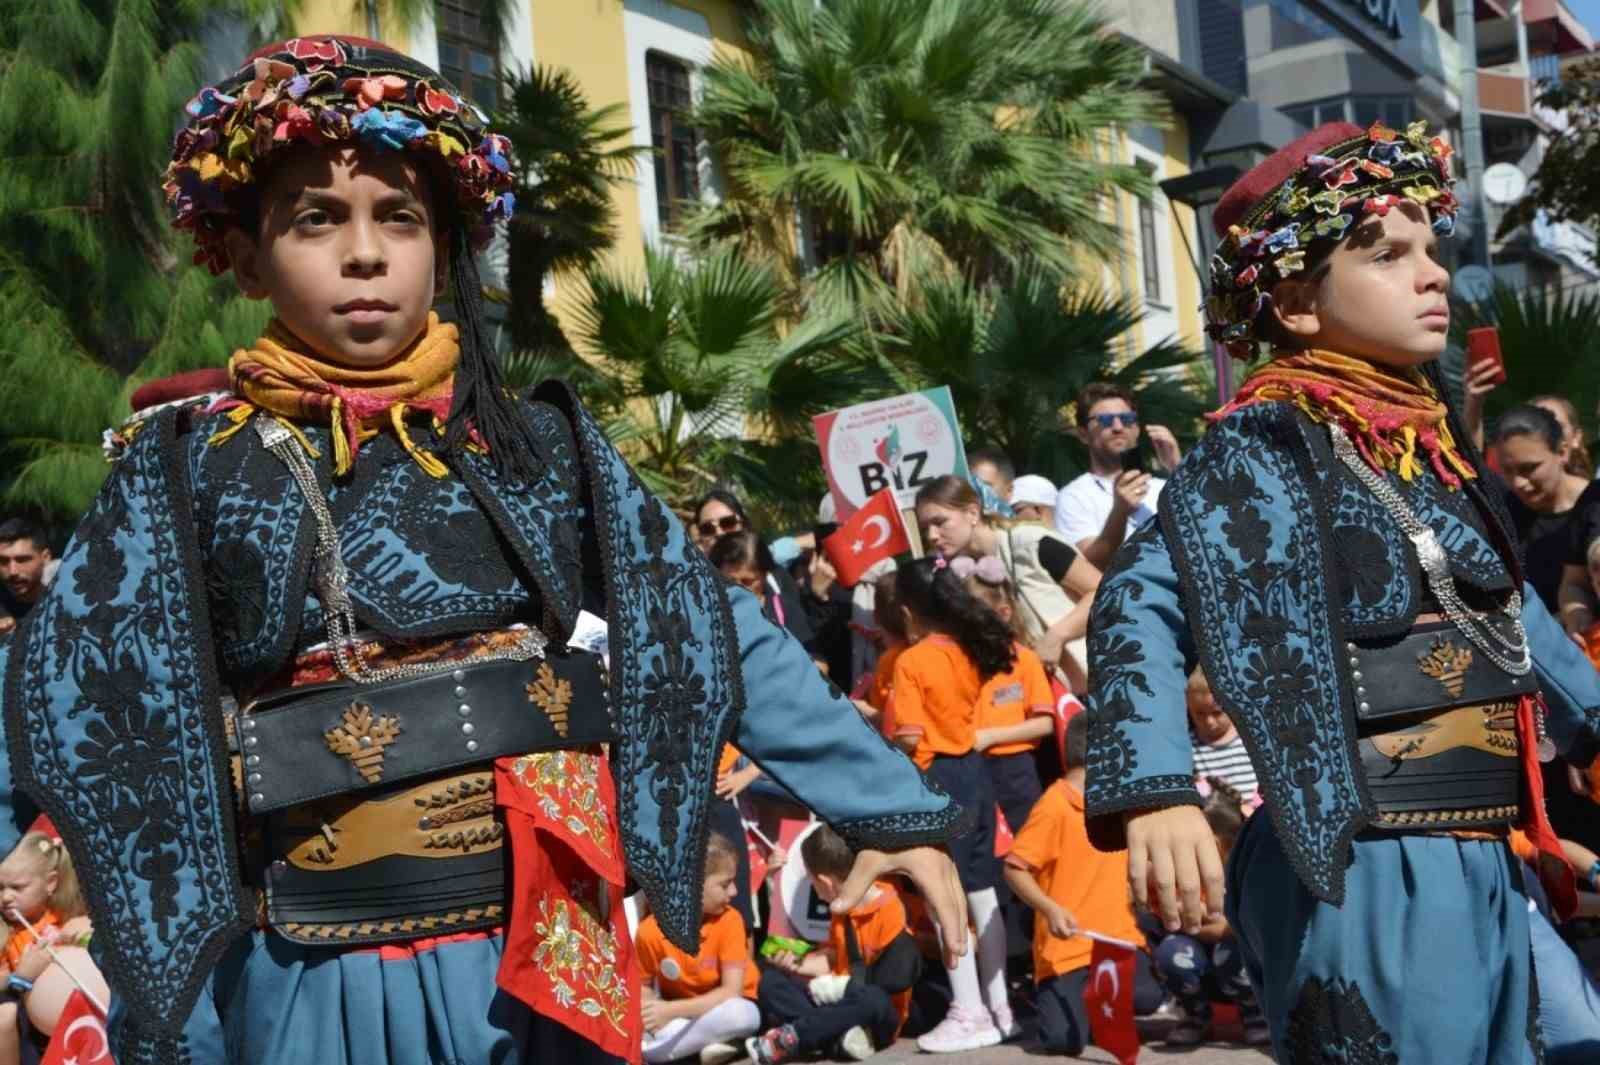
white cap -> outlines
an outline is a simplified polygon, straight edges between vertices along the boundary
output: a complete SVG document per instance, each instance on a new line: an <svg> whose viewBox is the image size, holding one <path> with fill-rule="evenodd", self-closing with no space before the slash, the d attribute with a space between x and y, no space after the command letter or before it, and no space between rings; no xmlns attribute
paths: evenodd
<svg viewBox="0 0 1600 1065"><path fill-rule="evenodd" d="M818 524L834 524L837 520L836 504L831 492L822 497L818 508L817 517Z"/></svg>
<svg viewBox="0 0 1600 1065"><path fill-rule="evenodd" d="M1043 476L1029 474L1016 478L1009 502L1013 507L1026 504L1042 506L1054 506L1057 498L1057 490L1055 485Z"/></svg>

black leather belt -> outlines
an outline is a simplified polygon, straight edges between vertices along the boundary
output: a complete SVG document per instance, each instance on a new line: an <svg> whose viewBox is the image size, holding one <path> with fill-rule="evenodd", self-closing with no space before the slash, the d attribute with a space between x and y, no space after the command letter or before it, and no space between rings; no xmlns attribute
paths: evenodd
<svg viewBox="0 0 1600 1065"><path fill-rule="evenodd" d="M1403 714L1512 700L1535 692L1538 682L1532 671L1520 677L1503 672L1470 644L1449 622L1419 624L1400 639L1371 645L1347 644L1350 672L1357 701L1357 717L1365 721ZM1511 623L1502 619L1492 623L1509 637L1513 635Z"/></svg>
<svg viewBox="0 0 1600 1065"><path fill-rule="evenodd" d="M416 678L369 685L347 683L296 687L255 702L238 716L236 726L247 807L259 815L330 796L365 791L506 756L610 742L614 737L607 707L605 674L601 660L591 653L567 649L526 661L463 662L455 669Z"/></svg>

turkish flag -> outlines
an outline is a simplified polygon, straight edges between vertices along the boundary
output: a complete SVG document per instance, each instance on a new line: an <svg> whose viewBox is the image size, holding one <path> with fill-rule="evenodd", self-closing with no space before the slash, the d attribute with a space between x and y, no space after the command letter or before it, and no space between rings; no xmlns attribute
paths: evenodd
<svg viewBox="0 0 1600 1065"><path fill-rule="evenodd" d="M1051 675L1050 682L1055 701L1053 721L1058 752L1062 765L1066 766L1065 745L1065 733L1067 724L1073 716L1085 709L1083 705L1059 679Z"/></svg>
<svg viewBox="0 0 1600 1065"><path fill-rule="evenodd" d="M1103 942L1097 938L1093 943L1089 979L1084 991L1085 1004L1095 1045L1115 1056L1122 1065L1134 1065L1138 1057L1140 1042L1135 1025L1133 1003L1135 951Z"/></svg>
<svg viewBox="0 0 1600 1065"><path fill-rule="evenodd" d="M847 587L856 585L863 574L876 562L911 550L911 545L900 516L894 491L886 488L875 495L835 532L821 542L821 547L837 572L839 583Z"/></svg>
<svg viewBox="0 0 1600 1065"><path fill-rule="evenodd" d="M82 993L75 991L68 1000L61 1013L47 1048L40 1065L113 1065L104 1019Z"/></svg>

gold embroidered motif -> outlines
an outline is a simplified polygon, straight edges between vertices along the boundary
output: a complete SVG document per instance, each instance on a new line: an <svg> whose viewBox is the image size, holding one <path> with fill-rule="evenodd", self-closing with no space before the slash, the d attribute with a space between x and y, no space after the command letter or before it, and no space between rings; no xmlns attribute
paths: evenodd
<svg viewBox="0 0 1600 1065"><path fill-rule="evenodd" d="M1465 675L1471 664L1474 652L1469 648L1458 648L1451 642L1441 637L1436 639L1428 652L1418 656L1419 668L1421 672L1439 681L1452 698L1459 697L1464 687Z"/></svg>
<svg viewBox="0 0 1600 1065"><path fill-rule="evenodd" d="M342 723L324 733L326 743L329 750L348 759L367 783L377 783L381 778L383 771L384 748L395 742L401 730L398 718L385 715L374 719L372 706L355 700L344 710Z"/></svg>
<svg viewBox="0 0 1600 1065"><path fill-rule="evenodd" d="M518 781L535 793L542 813L578 835L587 835L600 849L609 846L610 838L607 816L600 790L600 756L586 752L559 750L525 755L513 764L513 773Z"/></svg>
<svg viewBox="0 0 1600 1065"><path fill-rule="evenodd" d="M601 923L586 894L599 895L599 883L569 885L572 899L540 897L535 929L542 938L531 958L550 981L554 997L563 1008L574 1009L590 1018L602 1017L618 1032L625 1035L629 998L626 978L617 969L618 947L616 935Z"/></svg>
<svg viewBox="0 0 1600 1065"><path fill-rule="evenodd" d="M565 738L568 734L568 714L573 695L571 683L558 677L549 663L541 663L534 681L525 685L529 701L538 706L551 722L558 736Z"/></svg>

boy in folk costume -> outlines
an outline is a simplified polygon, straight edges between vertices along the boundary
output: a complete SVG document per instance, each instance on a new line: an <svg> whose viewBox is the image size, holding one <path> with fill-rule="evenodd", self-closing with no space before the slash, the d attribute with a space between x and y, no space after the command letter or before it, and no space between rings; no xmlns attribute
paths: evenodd
<svg viewBox="0 0 1600 1065"><path fill-rule="evenodd" d="M1196 791L1183 697L1186 674L1198 662L1250 749L1268 811L1249 820L1227 862L1226 909L1266 1012L1278 1061L1291 1065L1330 1061L1523 1065L1539 1058L1525 897L1505 836L1519 822L1551 849L1536 758L1560 751L1585 766L1600 739L1600 679L1523 582L1507 520L1483 486L1477 458L1444 399L1434 361L1446 343L1448 273L1436 262L1436 243L1454 224L1448 147L1416 124L1403 131L1338 123L1322 127L1264 161L1231 189L1215 210L1222 246L1213 263L1208 329L1242 358L1269 344L1274 358L1246 381L1166 489L1155 521L1126 543L1103 580L1092 618L1087 812L1097 844L1129 847L1131 889L1171 927L1192 930L1223 907L1223 870ZM1556 898L1574 899L1549 862Z"/></svg>
<svg viewBox="0 0 1600 1065"><path fill-rule="evenodd" d="M959 830L960 812L880 739L748 595L722 582L565 387L551 382L526 400L505 392L482 326L473 242L511 211L509 144L436 72L371 41L319 36L268 46L190 104L165 187L178 226L195 234L200 258L277 312L264 338L231 359L229 393L168 406L123 430L128 446L64 555L59 579L0 651L10 764L0 760L0 795L14 785L46 807L79 861L112 987L114 1048L118 1062L517 1062L549 1064L639 1057L639 989L620 899L627 876L644 887L666 936L695 952L709 801L717 751L730 740L864 851L840 904L853 907L879 874L900 868L923 885L961 949L966 916L949 858L928 846ZM603 618L610 663L580 649L574 630ZM444 324L429 308L448 291L458 324Z"/></svg>

